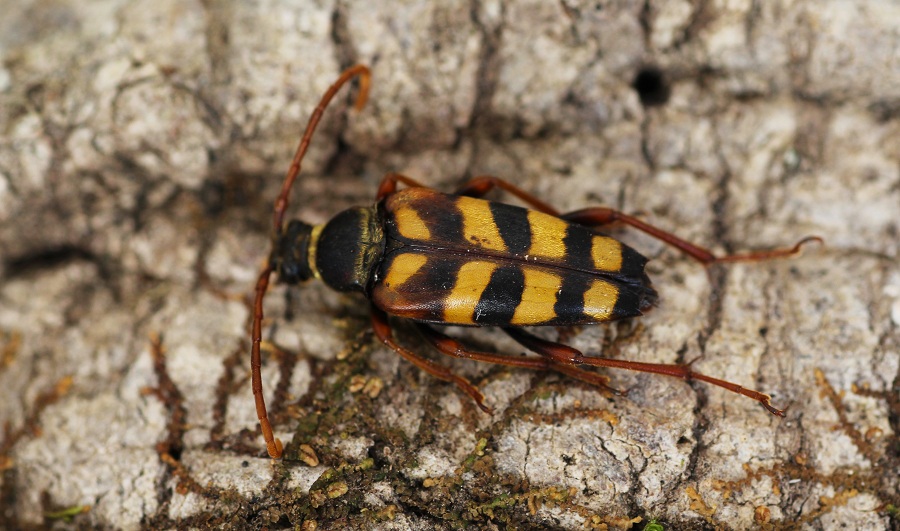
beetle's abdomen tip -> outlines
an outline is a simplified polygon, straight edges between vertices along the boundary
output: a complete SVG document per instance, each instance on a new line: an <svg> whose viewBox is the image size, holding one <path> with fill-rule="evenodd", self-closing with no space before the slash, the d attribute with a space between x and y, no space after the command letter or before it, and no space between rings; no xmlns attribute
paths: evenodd
<svg viewBox="0 0 900 531"><path fill-rule="evenodd" d="M648 279L643 286L643 292L641 297L639 306L641 313L648 311L657 305L659 297L657 292L650 284Z"/></svg>

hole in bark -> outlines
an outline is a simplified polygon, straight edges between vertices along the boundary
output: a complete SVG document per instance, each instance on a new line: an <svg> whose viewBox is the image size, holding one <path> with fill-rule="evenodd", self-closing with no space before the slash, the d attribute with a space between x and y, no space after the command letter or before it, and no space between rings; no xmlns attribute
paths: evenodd
<svg viewBox="0 0 900 531"><path fill-rule="evenodd" d="M637 74L632 84L632 86L637 92L643 105L646 107L664 105L668 100L671 94L671 90L662 70L653 66L648 66L641 69Z"/></svg>

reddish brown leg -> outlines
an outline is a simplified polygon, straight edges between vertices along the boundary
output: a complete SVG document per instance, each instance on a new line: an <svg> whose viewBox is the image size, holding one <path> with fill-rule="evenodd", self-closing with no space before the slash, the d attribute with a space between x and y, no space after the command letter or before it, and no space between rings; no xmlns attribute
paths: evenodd
<svg viewBox="0 0 900 531"><path fill-rule="evenodd" d="M275 202L273 210L273 240L277 240L282 231L283 219L289 203L289 194L293 184L301 169L301 163L317 126L325 109L340 88L354 77L360 76L360 87L355 106L357 110L361 109L367 100L370 78L370 70L362 65L357 65L344 71L325 93L309 119L306 129L299 143L291 164L284 179L280 193ZM251 382L261 429L270 457L277 459L282 456L283 448L281 441L275 438L268 417L264 398L260 371L261 363L260 349L263 314L263 301L273 268L270 258L260 273L256 284L251 337Z"/></svg>
<svg viewBox="0 0 900 531"><path fill-rule="evenodd" d="M478 176L468 181L458 188L454 194L473 197L482 197L494 188L499 188L515 196L535 210L554 216L559 216L559 211L550 205L542 201L533 195L510 183L502 179L491 176Z"/></svg>
<svg viewBox="0 0 900 531"><path fill-rule="evenodd" d="M770 396L727 381L714 378L692 371L689 365L677 364L656 364L585 356L578 350L563 344L553 342L539 338L519 328L504 328L505 332L518 342L533 352L562 364L575 365L583 364L599 367L608 367L665 375L688 380L700 380L721 387L738 394L746 396L759 402L770 412L775 415L785 417L785 412L770 405Z"/></svg>
<svg viewBox="0 0 900 531"><path fill-rule="evenodd" d="M512 194L536 210L586 226L595 227L618 222L624 223L644 232L676 248L705 265L724 262L760 261L796 255L802 246L811 241L824 242L820 237L812 236L802 239L792 247L723 256L717 256L708 250L684 240L672 234L619 211L604 207L592 207L560 215L556 209L514 185L500 178L489 176L481 176L472 179L458 189L456 194L477 197L481 197L494 188L500 188Z"/></svg>
<svg viewBox="0 0 900 531"><path fill-rule="evenodd" d="M624 393L608 386L608 377L594 372L581 369L570 364L558 363L551 359L546 357L535 358L531 357L514 357L472 350L460 342L444 334L425 324L417 324L418 328L427 341L443 354L458 358L468 359L495 364L529 369L541 371L554 370L617 395Z"/></svg>
<svg viewBox="0 0 900 531"><path fill-rule="evenodd" d="M399 182L409 187L423 187L424 185L407 176L397 173L392 172L384 176L377 192L376 201L380 200L386 196L395 192Z"/></svg>
<svg viewBox="0 0 900 531"><path fill-rule="evenodd" d="M555 216L559 215L558 210L512 184L499 178L491 176L478 176L465 183L454 192L457 195L473 197L482 197L495 187L505 190L518 198L534 209ZM409 187L423 187L424 185L413 179L404 175L396 173L389 173L383 179L379 187L376 200L379 200L396 191L399 182Z"/></svg>
<svg viewBox="0 0 900 531"><path fill-rule="evenodd" d="M471 397L482 411L489 413L493 411L483 403L484 397L479 390L465 379L454 374L447 368L421 357L397 343L393 338L391 329L388 320L387 314L373 305L371 309L371 317L374 331L379 340L407 360L422 370L441 380L454 383L457 387Z"/></svg>
<svg viewBox="0 0 900 531"><path fill-rule="evenodd" d="M604 207L591 207L585 209L563 214L562 218L572 222L591 227L601 226L617 222L624 223L637 229L676 248L705 265L726 262L761 261L790 256L797 254L805 243L812 241L823 243L822 238L815 236L810 236L802 239L792 247L758 251L740 254L717 256L708 250L680 238L672 234L619 211Z"/></svg>

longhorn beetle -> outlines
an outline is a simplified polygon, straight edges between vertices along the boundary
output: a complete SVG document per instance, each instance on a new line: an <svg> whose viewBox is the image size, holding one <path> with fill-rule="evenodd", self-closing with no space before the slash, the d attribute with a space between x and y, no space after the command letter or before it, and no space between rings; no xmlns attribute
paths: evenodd
<svg viewBox="0 0 900 531"><path fill-rule="evenodd" d="M295 220L282 227L290 192L313 134L327 105L342 86L358 75L359 91L354 108L360 110L366 102L370 81L370 69L359 64L344 71L324 95L310 117L274 206L272 251L256 282L251 342L251 380L259 420L270 457L282 456L282 442L274 437L262 393L260 354L263 301L273 270L286 284L296 284L314 277L336 290L361 292L371 303L371 321L378 339L414 365L439 379L453 383L485 412L490 412L479 389L447 368L412 352L394 341L388 315L411 320L429 343L445 355L497 364L541 370L551 369L617 393L607 386L608 378L580 366L610 367L704 381L758 401L771 413L784 417L784 412L772 406L768 395L695 372L686 364L656 364L586 356L572 347L542 339L524 330L522 326L560 326L585 325L638 316L656 304L657 294L643 269L648 259L619 241L595 232L593 228L616 222L627 224L674 247L703 264L764 260L796 254L805 242L822 239L808 236L791 247L722 257L621 212L604 207L591 207L564 214L505 180L489 176L475 177L451 195L432 190L405 176L391 172L381 181L374 206L348 208L325 224L314 226ZM539 357L513 357L477 351L435 329L431 325L496 326ZM527 204L530 209L479 199L493 188L500 188Z"/></svg>

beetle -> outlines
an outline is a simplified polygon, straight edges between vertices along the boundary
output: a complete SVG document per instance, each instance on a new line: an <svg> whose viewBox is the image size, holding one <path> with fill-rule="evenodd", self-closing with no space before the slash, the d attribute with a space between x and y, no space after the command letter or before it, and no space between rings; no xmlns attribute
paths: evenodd
<svg viewBox="0 0 900 531"><path fill-rule="evenodd" d="M783 417L785 412L772 406L768 395L695 372L687 364L656 364L587 356L569 346L539 338L521 327L587 325L640 316L655 305L658 296L644 270L648 259L626 245L593 229L613 222L624 223L674 247L707 266L714 263L765 260L793 255L808 241L823 241L815 236L802 239L792 247L719 257L707 250L624 213L605 207L592 207L564 214L505 180L490 176L475 177L450 195L435 191L402 174L390 173L381 181L374 206L348 208L323 225L312 226L296 219L282 227L290 192L320 117L338 90L353 78L360 78L355 108L359 111L366 103L371 75L368 68L359 64L344 71L323 96L310 118L274 205L272 251L256 282L251 337L251 380L259 421L270 457L280 458L284 447L273 435L262 392L260 353L263 301L272 272L277 271L281 283L296 284L315 278L337 291L362 293L370 302L373 331L381 342L424 371L441 380L452 382L485 412L490 412L479 389L447 368L407 349L394 339L388 316L411 320L433 347L445 355L517 367L556 371L619 394L607 385L608 378L581 366L620 368L708 382L758 401L770 412ZM514 357L474 350L435 329L432 325L496 326L539 357ZM480 198L495 187L509 193L527 205L528 209Z"/></svg>

